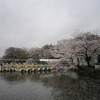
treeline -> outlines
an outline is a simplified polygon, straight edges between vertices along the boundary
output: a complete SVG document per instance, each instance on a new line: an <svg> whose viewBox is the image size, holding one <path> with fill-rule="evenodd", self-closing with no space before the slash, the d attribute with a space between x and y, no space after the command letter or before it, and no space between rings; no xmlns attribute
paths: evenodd
<svg viewBox="0 0 100 100"><path fill-rule="evenodd" d="M85 60L87 64L87 66L91 66L91 62L90 64L93 55L98 54L100 53L100 38L99 34L96 34L92 32L86 32L84 33L79 33L74 36L72 37L74 38L69 39L65 39L58 41L56 45L48 44L44 46L41 48L30 48L32 49L20 48L10 47L6 49L2 58L5 59L27 59L32 58L34 60L38 60L42 58L45 59L52 59L56 58L61 60L60 61L72 62L70 63L73 64L74 64L74 59L78 60L77 61L77 65L80 66L80 62L83 60Z"/></svg>
<svg viewBox="0 0 100 100"><path fill-rule="evenodd" d="M4 59L27 59L32 58L32 59L37 61L38 60L43 58L44 59L54 59L55 57L51 54L51 50L53 50L54 46L50 44L49 46L48 44L42 47L43 48L39 48L37 47L28 49L26 48L22 48L10 47L6 49L3 56L1 57Z"/></svg>

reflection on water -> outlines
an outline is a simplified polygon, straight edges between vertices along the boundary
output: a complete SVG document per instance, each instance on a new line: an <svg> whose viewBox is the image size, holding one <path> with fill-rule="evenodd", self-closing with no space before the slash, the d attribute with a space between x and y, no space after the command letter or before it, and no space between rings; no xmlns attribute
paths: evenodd
<svg viewBox="0 0 100 100"><path fill-rule="evenodd" d="M71 77L77 74L74 73L71 73L67 75L63 75L60 73L55 74L51 73L29 73L31 74L26 73L20 74L22 73L0 73L0 100L35 100L100 100L100 80L94 80L89 78L79 77L81 78Z"/></svg>

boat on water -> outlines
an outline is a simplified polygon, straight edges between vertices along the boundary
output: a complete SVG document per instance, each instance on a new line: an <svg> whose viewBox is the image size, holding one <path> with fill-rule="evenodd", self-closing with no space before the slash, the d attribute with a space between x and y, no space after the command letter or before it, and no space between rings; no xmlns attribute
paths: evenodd
<svg viewBox="0 0 100 100"><path fill-rule="evenodd" d="M40 65L20 65L16 64L18 65L13 65L9 66L11 65L4 67L6 66L2 67L4 66L1 67L0 65L0 72L40 72L51 71L52 69L52 67L51 67L47 65L48 66Z"/></svg>

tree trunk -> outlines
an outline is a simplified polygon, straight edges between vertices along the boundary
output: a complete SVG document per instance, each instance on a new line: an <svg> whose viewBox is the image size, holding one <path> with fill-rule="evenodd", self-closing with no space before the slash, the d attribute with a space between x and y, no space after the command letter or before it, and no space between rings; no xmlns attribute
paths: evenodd
<svg viewBox="0 0 100 100"><path fill-rule="evenodd" d="M79 58L77 58L78 66L80 66Z"/></svg>
<svg viewBox="0 0 100 100"><path fill-rule="evenodd" d="M74 64L73 59L71 56L71 60L72 66Z"/></svg>
<svg viewBox="0 0 100 100"><path fill-rule="evenodd" d="M91 57L89 56L90 57L87 56L86 58L87 66L90 67L90 63Z"/></svg>
<svg viewBox="0 0 100 100"><path fill-rule="evenodd" d="M77 67L80 69L82 69L80 65L80 61L78 57L77 60L77 64L78 62Z"/></svg>

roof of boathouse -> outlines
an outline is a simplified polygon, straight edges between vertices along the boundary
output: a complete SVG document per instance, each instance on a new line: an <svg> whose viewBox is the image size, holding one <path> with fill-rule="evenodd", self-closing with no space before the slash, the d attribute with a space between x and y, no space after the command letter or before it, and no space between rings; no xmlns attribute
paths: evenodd
<svg viewBox="0 0 100 100"><path fill-rule="evenodd" d="M59 61L59 59L40 59L41 62L54 62Z"/></svg>

